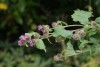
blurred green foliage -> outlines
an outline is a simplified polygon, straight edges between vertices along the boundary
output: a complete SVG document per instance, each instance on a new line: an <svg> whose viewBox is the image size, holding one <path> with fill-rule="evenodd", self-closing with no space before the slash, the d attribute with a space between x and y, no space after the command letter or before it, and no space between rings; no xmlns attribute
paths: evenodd
<svg viewBox="0 0 100 67"><path fill-rule="evenodd" d="M91 53L87 51L85 52L83 52L83 53L73 57L69 57L66 61L62 62L55 62L53 58L52 57L48 57L48 58L44 56L47 55L48 56L52 54L53 52L52 53L48 52L46 52L50 54L44 54L43 56L43 51L41 56L41 53L40 55L38 51L34 50L34 48L26 47L21 47L23 48L17 47L16 48L9 46L7 49L7 47L3 49L0 49L0 67L99 67L100 63L100 45L97 45L97 47L90 48L93 50ZM12 43L13 44L11 45L16 45L16 43ZM8 42L8 45L11 44L11 43ZM7 42L5 43L2 44L7 44ZM3 48L3 46L0 47L1 48ZM3 43L0 43L1 44Z"/></svg>

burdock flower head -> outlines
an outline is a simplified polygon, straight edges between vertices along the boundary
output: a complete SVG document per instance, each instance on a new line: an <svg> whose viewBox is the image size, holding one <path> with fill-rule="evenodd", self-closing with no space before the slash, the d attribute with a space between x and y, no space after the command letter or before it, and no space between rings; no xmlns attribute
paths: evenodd
<svg viewBox="0 0 100 67"><path fill-rule="evenodd" d="M81 37L85 37L86 36L86 32L85 34L84 30L80 30L79 33L79 34Z"/></svg>
<svg viewBox="0 0 100 67"><path fill-rule="evenodd" d="M24 41L23 40L19 40L18 43L19 47L20 46L24 45Z"/></svg>
<svg viewBox="0 0 100 67"><path fill-rule="evenodd" d="M48 25L39 25L38 28L38 30L42 31L43 35L48 34L49 34L50 29Z"/></svg>
<svg viewBox="0 0 100 67"><path fill-rule="evenodd" d="M54 27L58 25L56 24L58 23L54 22L52 23L52 27Z"/></svg>
<svg viewBox="0 0 100 67"><path fill-rule="evenodd" d="M29 38L29 36L27 35L22 35L18 38L21 40L28 40Z"/></svg>
<svg viewBox="0 0 100 67"><path fill-rule="evenodd" d="M29 40L29 36L27 35L22 35L18 38L20 39L18 42L19 47L20 46L24 45L27 40Z"/></svg>
<svg viewBox="0 0 100 67"><path fill-rule="evenodd" d="M75 34L71 37L75 40L79 40L79 38L80 38L78 34Z"/></svg>
<svg viewBox="0 0 100 67"><path fill-rule="evenodd" d="M29 44L31 47L35 45L35 40L31 40L30 39Z"/></svg>
<svg viewBox="0 0 100 67"><path fill-rule="evenodd" d="M49 31L47 30L42 30L43 34L49 34Z"/></svg>
<svg viewBox="0 0 100 67"><path fill-rule="evenodd" d="M32 36L36 39L38 39L42 36L38 33L36 33Z"/></svg>
<svg viewBox="0 0 100 67"><path fill-rule="evenodd" d="M43 25L39 25L38 28L38 30L42 30L43 29Z"/></svg>

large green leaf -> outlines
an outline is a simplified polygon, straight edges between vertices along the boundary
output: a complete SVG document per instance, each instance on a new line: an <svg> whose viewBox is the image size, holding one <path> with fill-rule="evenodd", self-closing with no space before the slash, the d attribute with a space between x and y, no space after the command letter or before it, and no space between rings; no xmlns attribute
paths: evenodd
<svg viewBox="0 0 100 67"><path fill-rule="evenodd" d="M68 38L72 35L72 31L66 30L65 30L63 26L56 26L58 27L54 27L54 32L51 34L55 37L60 36Z"/></svg>
<svg viewBox="0 0 100 67"><path fill-rule="evenodd" d="M46 53L46 48L43 41L41 40L43 39L36 39L36 48L44 50Z"/></svg>
<svg viewBox="0 0 100 67"><path fill-rule="evenodd" d="M64 29L65 28L61 26L58 26L54 27L54 32L51 34L55 37L59 36L58 32Z"/></svg>
<svg viewBox="0 0 100 67"><path fill-rule="evenodd" d="M70 41L67 43L67 49L66 50L67 56L71 56L76 55L76 54L75 50L74 50L72 45Z"/></svg>
<svg viewBox="0 0 100 67"><path fill-rule="evenodd" d="M74 14L70 16L74 19L72 20L76 22L78 21L82 24L88 24L89 20L89 19L92 15L92 12L89 12L81 10L77 9L79 10L74 11Z"/></svg>
<svg viewBox="0 0 100 67"><path fill-rule="evenodd" d="M97 22L100 22L100 17L98 17L94 20Z"/></svg>

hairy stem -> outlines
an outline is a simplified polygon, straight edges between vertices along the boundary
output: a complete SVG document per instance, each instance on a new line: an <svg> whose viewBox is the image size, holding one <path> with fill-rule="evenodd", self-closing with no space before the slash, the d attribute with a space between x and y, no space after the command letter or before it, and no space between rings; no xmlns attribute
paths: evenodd
<svg viewBox="0 0 100 67"><path fill-rule="evenodd" d="M83 27L83 25L68 25L63 27L68 27L79 26Z"/></svg>
<svg viewBox="0 0 100 67"><path fill-rule="evenodd" d="M61 43L61 44L63 51L66 47L64 40L62 38Z"/></svg>

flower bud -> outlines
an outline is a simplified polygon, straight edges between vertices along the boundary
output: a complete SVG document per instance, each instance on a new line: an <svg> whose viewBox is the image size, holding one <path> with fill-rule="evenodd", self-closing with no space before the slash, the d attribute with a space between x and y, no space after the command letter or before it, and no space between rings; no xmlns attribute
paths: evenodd
<svg viewBox="0 0 100 67"><path fill-rule="evenodd" d="M35 41L33 40L31 40L30 39L29 44L31 47L35 45Z"/></svg>
<svg viewBox="0 0 100 67"><path fill-rule="evenodd" d="M62 55L60 54L58 54L54 56L54 60L57 61L61 61L62 59Z"/></svg>
<svg viewBox="0 0 100 67"><path fill-rule="evenodd" d="M75 40L78 40L79 39L79 35L77 34L75 34L71 37Z"/></svg>
<svg viewBox="0 0 100 67"><path fill-rule="evenodd" d="M49 31L47 30L42 30L43 34L49 34Z"/></svg>
<svg viewBox="0 0 100 67"><path fill-rule="evenodd" d="M33 35L34 37L34 38L38 39L36 38L40 38L40 34L37 33Z"/></svg>
<svg viewBox="0 0 100 67"><path fill-rule="evenodd" d="M91 21L91 25L96 26L96 22L95 21Z"/></svg>
<svg viewBox="0 0 100 67"><path fill-rule="evenodd" d="M63 40L64 39L60 36L55 38L55 42L60 43L62 39Z"/></svg>
<svg viewBox="0 0 100 67"><path fill-rule="evenodd" d="M28 37L30 36L26 35L23 37L27 40L30 38Z"/></svg>
<svg viewBox="0 0 100 67"><path fill-rule="evenodd" d="M85 37L86 35L86 34L82 29L80 32L79 30L79 34L81 37Z"/></svg>
<svg viewBox="0 0 100 67"><path fill-rule="evenodd" d="M52 23L52 27L54 27L58 25L56 24L58 23L54 22Z"/></svg>
<svg viewBox="0 0 100 67"><path fill-rule="evenodd" d="M18 38L21 40L28 40L29 38L29 36L27 35L22 35Z"/></svg>
<svg viewBox="0 0 100 67"><path fill-rule="evenodd" d="M43 28L42 24L41 26L40 24L38 27L38 30L42 30Z"/></svg>
<svg viewBox="0 0 100 67"><path fill-rule="evenodd" d="M18 38L21 40L25 40L24 35L22 35Z"/></svg>
<svg viewBox="0 0 100 67"><path fill-rule="evenodd" d="M18 43L19 47L20 46L24 45L24 41L23 40L19 40Z"/></svg>
<svg viewBox="0 0 100 67"><path fill-rule="evenodd" d="M95 21L91 21L91 25L95 28L98 28L97 23Z"/></svg>

